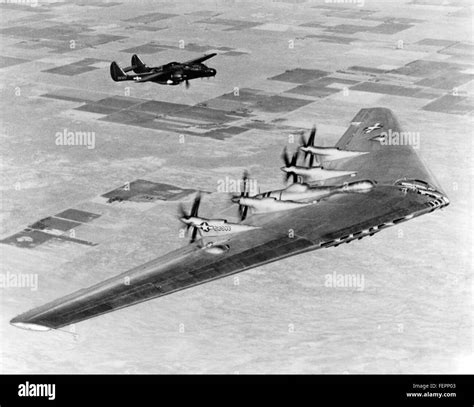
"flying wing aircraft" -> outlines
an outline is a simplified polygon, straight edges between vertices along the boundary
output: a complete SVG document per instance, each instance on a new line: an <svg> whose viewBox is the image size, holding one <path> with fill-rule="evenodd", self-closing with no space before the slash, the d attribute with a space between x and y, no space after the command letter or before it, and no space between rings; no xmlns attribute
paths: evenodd
<svg viewBox="0 0 474 407"><path fill-rule="evenodd" d="M377 233L388 227L447 206L450 201L410 145L399 145L379 142L390 129L393 135L401 129L392 112L384 108L361 109L334 148L339 151L354 152L366 154L347 154L342 157L335 155L324 164L332 169L356 174L321 180L323 184L313 189L307 185L291 186L283 190L260 194L250 197L248 189L232 199L238 204L242 214L240 223L203 219L198 216L199 196L189 214L182 209L181 221L193 228L192 242L161 257L104 281L60 298L11 319L13 326L36 330L56 329L151 299L166 295L271 262L309 251L336 246ZM209 225L227 225L226 230L217 232ZM316 194L312 197L298 195L303 191ZM324 191L317 188L327 188L326 193L317 194ZM233 229L234 224L241 228Z"/></svg>
<svg viewBox="0 0 474 407"><path fill-rule="evenodd" d="M216 70L208 67L202 63L218 54L212 53L192 60L180 63L178 62L173 62L157 67L147 67L137 55L133 55L131 61L131 66L122 69L115 61L111 63L110 70L111 78L116 81L152 82L165 85L178 85L184 81L187 89L189 86L189 80L197 78L212 77L216 75ZM136 74L130 75L126 73L132 71Z"/></svg>

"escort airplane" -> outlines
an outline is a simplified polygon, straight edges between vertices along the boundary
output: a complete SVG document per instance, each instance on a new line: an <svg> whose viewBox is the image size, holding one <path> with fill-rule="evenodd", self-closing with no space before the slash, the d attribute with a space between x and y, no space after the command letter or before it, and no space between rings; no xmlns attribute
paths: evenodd
<svg viewBox="0 0 474 407"><path fill-rule="evenodd" d="M189 88L189 81L196 78L213 77L216 75L216 70L208 67L202 63L218 54L213 53L185 62L171 62L167 64L156 67L147 67L137 55L133 55L131 59L131 66L122 69L115 61L110 64L110 73L113 80L117 82L120 81L152 82L164 85L177 85L185 81L186 88ZM136 74L130 75L126 73L132 71Z"/></svg>
<svg viewBox="0 0 474 407"><path fill-rule="evenodd" d="M181 221L193 228L200 227L191 242L167 254L108 279L59 298L19 315L9 322L16 327L34 330L57 329L148 300L170 294L272 262L314 250L331 248L378 233L389 227L429 213L449 205L449 200L438 183L424 165L411 145L391 145L377 141L381 131L400 131L399 123L390 109L375 107L360 110L334 148L340 151L353 151L366 153L330 161L331 169L354 174L324 179L325 187L332 187L338 193L329 193L321 199L300 199L290 187L281 191L279 199L276 191L271 191L270 197L260 196L249 197L248 189L233 199L239 206L241 220L235 223L222 220L203 219L198 217L199 195L189 214L181 210ZM226 225L231 227L221 233L211 230L210 225ZM303 188L307 192L312 190L309 186L294 184L294 189ZM272 199L257 209L257 201ZM357 191L346 189L351 184ZM252 200L252 205L247 205L246 199ZM234 225L243 227L233 230Z"/></svg>

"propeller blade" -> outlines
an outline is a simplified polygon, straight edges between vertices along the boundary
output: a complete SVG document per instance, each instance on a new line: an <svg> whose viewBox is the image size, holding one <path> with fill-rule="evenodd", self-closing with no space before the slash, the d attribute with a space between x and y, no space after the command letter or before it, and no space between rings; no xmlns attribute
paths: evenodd
<svg viewBox="0 0 474 407"><path fill-rule="evenodd" d="M185 88L188 89L189 89L190 85L190 84L189 80L185 80Z"/></svg>
<svg viewBox="0 0 474 407"><path fill-rule="evenodd" d="M185 210L184 206L181 202L178 208L178 217L181 222L182 220L183 219L187 219L190 217ZM191 225L190 224L186 224L185 230L186 232L187 233Z"/></svg>
<svg viewBox="0 0 474 407"><path fill-rule="evenodd" d="M244 206L239 204L239 209L238 207L239 212L239 216L241 219L242 221L244 210Z"/></svg>
<svg viewBox="0 0 474 407"><path fill-rule="evenodd" d="M249 197L250 192L248 184L249 178L249 173L246 169L242 176L242 181L241 192L240 196L236 196L231 200L235 203L239 203L238 211L241 221L245 219L247 215L248 207L248 206L240 204L240 199Z"/></svg>
<svg viewBox="0 0 474 407"><path fill-rule="evenodd" d="M314 125L311 130L310 135L309 137L307 146L314 146L314 142L316 133L317 130L315 125Z"/></svg>
<svg viewBox="0 0 474 407"><path fill-rule="evenodd" d="M199 228L195 227L194 226L191 238L190 243L193 243L196 239L197 234L198 230L198 229Z"/></svg>
<svg viewBox="0 0 474 407"><path fill-rule="evenodd" d="M295 173L293 173L293 183L297 183L298 181L298 175Z"/></svg>
<svg viewBox="0 0 474 407"><path fill-rule="evenodd" d="M245 206L243 210L242 216L241 219L242 221L246 219L248 210L248 206Z"/></svg>
<svg viewBox="0 0 474 407"><path fill-rule="evenodd" d="M247 170L245 170L242 177L242 182L241 197L244 197L246 193L248 197L248 184L249 174Z"/></svg>
<svg viewBox="0 0 474 407"><path fill-rule="evenodd" d="M309 168L312 168L314 163L315 156L314 154L310 154L309 164Z"/></svg>
<svg viewBox="0 0 474 407"><path fill-rule="evenodd" d="M308 146L307 142L304 137L304 135L301 135L300 138L300 145L304 147L307 147Z"/></svg>
<svg viewBox="0 0 474 407"><path fill-rule="evenodd" d="M286 167L289 167L291 164L290 158L289 158L286 147L285 147L282 153L282 158L284 162Z"/></svg>
<svg viewBox="0 0 474 407"><path fill-rule="evenodd" d="M299 149L297 152L293 154L290 164L292 166L296 166L298 158L298 153Z"/></svg>
<svg viewBox="0 0 474 407"><path fill-rule="evenodd" d="M178 208L178 214L179 218L187 218L188 216L188 215L185 210L183 203L180 203L179 207Z"/></svg>
<svg viewBox="0 0 474 407"><path fill-rule="evenodd" d="M198 211L201 199L201 194L199 191L196 196L191 210L190 217L197 217L198 213Z"/></svg>

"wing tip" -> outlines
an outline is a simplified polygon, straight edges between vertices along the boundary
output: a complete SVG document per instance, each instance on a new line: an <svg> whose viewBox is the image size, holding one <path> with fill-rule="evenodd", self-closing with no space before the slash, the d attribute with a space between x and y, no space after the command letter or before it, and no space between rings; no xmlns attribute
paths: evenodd
<svg viewBox="0 0 474 407"><path fill-rule="evenodd" d="M36 331L47 331L51 330L51 328L47 326L35 323L33 323L25 321L20 318L16 317L10 321L10 324L15 327L22 329Z"/></svg>

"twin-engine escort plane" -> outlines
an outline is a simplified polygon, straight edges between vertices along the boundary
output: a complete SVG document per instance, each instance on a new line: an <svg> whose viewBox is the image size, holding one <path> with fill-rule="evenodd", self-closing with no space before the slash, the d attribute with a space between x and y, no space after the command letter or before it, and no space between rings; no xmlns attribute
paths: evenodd
<svg viewBox="0 0 474 407"><path fill-rule="evenodd" d="M216 75L216 70L208 67L202 63L218 54L213 53L185 62L173 62L157 67L147 67L137 55L133 55L131 59L131 66L122 69L115 61L111 63L110 70L111 77L115 81L152 82L164 85L177 85L184 82L187 88L189 88L189 81L196 78L213 77ZM135 72L134 76L126 73L131 71Z"/></svg>
<svg viewBox="0 0 474 407"><path fill-rule="evenodd" d="M231 199L239 205L240 221L232 222L222 219L206 219L198 216L200 194L196 199L189 214L182 207L179 217L188 229L193 228L191 242L165 255L109 279L60 298L13 318L10 324L22 328L36 330L56 329L135 304L205 283L291 256L314 250L335 246L373 235L386 228L447 206L449 201L444 192L420 160L412 146L381 143L378 139L382 131L401 132L400 127L392 112L385 108L368 108L359 111L342 137L332 149L329 155L318 149L309 150L327 169L336 171L333 177L319 177L312 173L312 178L318 185L295 183L281 190L260 193L251 197L246 186L240 195ZM313 147L314 138L303 143L303 147ZM243 183L247 183L248 176L244 175Z"/></svg>

